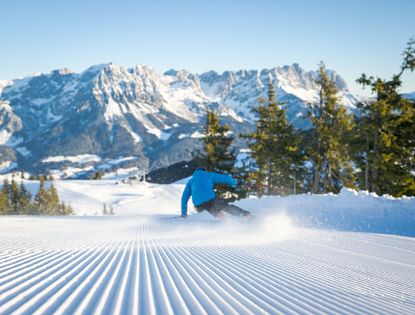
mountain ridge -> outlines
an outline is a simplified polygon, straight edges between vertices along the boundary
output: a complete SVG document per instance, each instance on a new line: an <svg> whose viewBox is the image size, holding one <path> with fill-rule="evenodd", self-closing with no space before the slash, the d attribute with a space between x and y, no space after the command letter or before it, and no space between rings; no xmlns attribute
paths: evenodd
<svg viewBox="0 0 415 315"><path fill-rule="evenodd" d="M306 119L307 105L318 100L317 72L303 70L299 64L260 70L212 71L196 74L183 69L179 70L171 69L161 74L150 67L143 65L128 67L107 63L92 66L79 73L64 68L19 79L0 81L0 144L16 155L16 167L31 171L60 170L71 167L96 169L98 161L82 165L64 160L53 164L41 162L55 156L74 156L87 154L99 156L104 160L133 156L137 159L127 159L126 163L116 167L135 167L139 169L154 169L192 158L192 153L200 149L201 126L206 107L216 109L224 121L231 124L237 134L251 129L255 120L251 110L257 103L258 97L266 95L267 84L270 79L276 88L277 98L287 110L287 119L299 128L308 128L310 123ZM334 71L328 70L329 75L337 84L342 103L353 111L359 98L350 92L344 79ZM12 156L4 153L0 157L0 162L7 162L2 156Z"/></svg>

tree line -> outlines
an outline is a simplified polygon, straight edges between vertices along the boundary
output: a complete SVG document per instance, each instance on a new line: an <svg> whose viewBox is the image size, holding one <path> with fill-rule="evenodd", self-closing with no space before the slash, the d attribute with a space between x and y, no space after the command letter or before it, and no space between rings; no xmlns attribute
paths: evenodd
<svg viewBox="0 0 415 315"><path fill-rule="evenodd" d="M60 201L58 195L57 191L52 181L47 189L45 183L46 182L44 177L40 177L40 183L38 191L34 197L21 181L19 186L13 177L10 183L8 179L4 179L2 187L0 191L0 215L70 215L74 213L72 206Z"/></svg>
<svg viewBox="0 0 415 315"><path fill-rule="evenodd" d="M229 173L237 178L242 189L241 197L247 192L263 195L301 193L305 192L318 193L339 192L342 187L361 189L380 194L390 194L394 196L415 195L415 101L404 97L399 93L402 75L415 70L415 39L411 39L403 53L403 60L398 73L388 80L362 74L356 81L364 87L370 88L373 97L358 104L358 111L350 114L340 102L337 85L330 78L323 62L319 64L319 74L317 82L319 87L319 102L309 105L307 118L313 126L308 130L298 130L287 121L285 109L277 102L275 89L271 81L268 84L267 98L259 98L258 105L253 110L258 118L253 133L239 135L246 141L250 155L235 166L236 154L231 148L234 138L229 125L220 123L217 111L207 110L204 144L204 158L208 170Z"/></svg>

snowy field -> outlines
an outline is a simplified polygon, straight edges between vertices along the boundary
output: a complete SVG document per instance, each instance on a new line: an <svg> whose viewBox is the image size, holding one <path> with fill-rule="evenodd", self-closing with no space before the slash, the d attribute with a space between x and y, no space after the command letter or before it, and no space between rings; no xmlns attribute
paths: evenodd
<svg viewBox="0 0 415 315"><path fill-rule="evenodd" d="M57 181L56 185L63 200L71 202L79 216L70 217L0 217L0 314L264 314L415 314L415 198L392 199L345 190L340 195L312 196L304 195L243 200L238 203L255 215L255 221L243 222L230 218L221 223L206 213L197 214L193 213L186 219L171 218L179 213L180 197L183 185L116 185L114 180L98 181ZM103 202L114 207L115 216L101 216ZM37 183L26 181L27 185L35 191Z"/></svg>

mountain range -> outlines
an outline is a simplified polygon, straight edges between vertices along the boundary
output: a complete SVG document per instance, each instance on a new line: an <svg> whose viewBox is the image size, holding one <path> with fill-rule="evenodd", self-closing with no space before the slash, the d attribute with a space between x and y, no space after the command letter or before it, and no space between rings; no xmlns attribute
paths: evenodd
<svg viewBox="0 0 415 315"><path fill-rule="evenodd" d="M229 71L218 73L214 71L197 74L184 70L169 70L162 74L142 64L129 68L109 63L92 66L79 74L67 69L55 70L49 73L32 75L24 78L0 82L0 172L6 172L15 169L38 173L48 171L63 177L80 177L97 170L131 169L152 170L190 159L200 148L203 135L203 124L206 107L217 110L222 120L232 125L235 135L252 129L255 121L252 108L258 104L258 98L266 95L268 82L272 81L276 89L278 101L287 109L287 119L298 128L306 129L310 126L306 116L308 104L318 101L318 71L306 71L297 64L269 69ZM344 79L334 71L328 70L329 75L339 89L339 96L342 104L353 111L360 98L350 92Z"/></svg>

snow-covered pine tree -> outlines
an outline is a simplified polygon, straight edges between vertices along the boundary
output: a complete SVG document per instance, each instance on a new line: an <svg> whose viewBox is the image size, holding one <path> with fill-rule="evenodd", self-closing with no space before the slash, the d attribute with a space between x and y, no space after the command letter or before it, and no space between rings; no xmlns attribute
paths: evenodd
<svg viewBox="0 0 415 315"><path fill-rule="evenodd" d="M415 167L415 102L404 98L398 93L402 84L401 77L407 71L413 72L415 68L415 39L410 39L403 54L404 58L399 73L393 76L391 80L385 80L380 78L368 77L364 74L356 81L362 85L369 87L375 96L375 100L360 104L361 116L358 121L360 128L358 147L356 156L357 163L363 171L359 173L361 188L380 194L391 194L395 196L410 195L415 195L415 178L413 174Z"/></svg>
<svg viewBox="0 0 415 315"><path fill-rule="evenodd" d="M301 138L297 135L293 126L287 122L285 110L278 103L275 98L275 91L271 80L268 85L268 99L259 98L259 107L253 108L258 117L256 124L256 130L252 133L244 136L248 141L248 145L251 152L251 156L255 162L254 170L250 173L250 180L255 191L260 194L287 194L293 192L297 183L293 183L301 178L295 174L302 168L303 158L299 149Z"/></svg>

